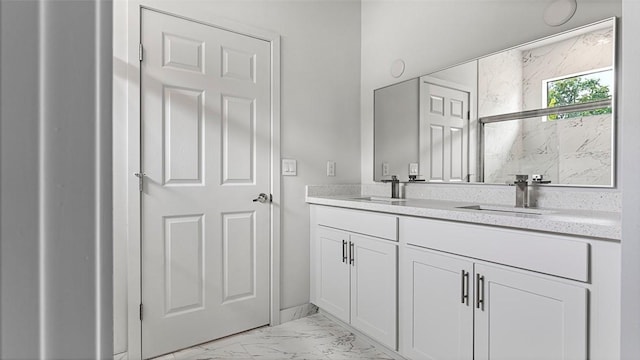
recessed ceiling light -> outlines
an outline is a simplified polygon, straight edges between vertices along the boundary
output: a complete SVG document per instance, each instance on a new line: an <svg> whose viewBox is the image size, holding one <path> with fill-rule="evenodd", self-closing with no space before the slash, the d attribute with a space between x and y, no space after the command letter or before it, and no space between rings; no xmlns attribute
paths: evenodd
<svg viewBox="0 0 640 360"><path fill-rule="evenodd" d="M405 62L401 59L397 59L392 63L390 71L392 76L396 78L400 77L404 72L405 68Z"/></svg>
<svg viewBox="0 0 640 360"><path fill-rule="evenodd" d="M575 13L577 8L577 4L576 0L551 0L546 6L544 12L544 20L547 25L552 26L559 26L564 24L572 18Z"/></svg>

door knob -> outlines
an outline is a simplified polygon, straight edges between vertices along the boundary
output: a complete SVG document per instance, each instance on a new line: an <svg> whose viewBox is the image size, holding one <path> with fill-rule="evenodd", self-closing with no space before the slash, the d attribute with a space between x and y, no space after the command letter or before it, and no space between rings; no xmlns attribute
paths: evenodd
<svg viewBox="0 0 640 360"><path fill-rule="evenodd" d="M253 202L261 202L259 203L271 202L271 195L268 195L264 193L260 193L257 198L253 199Z"/></svg>

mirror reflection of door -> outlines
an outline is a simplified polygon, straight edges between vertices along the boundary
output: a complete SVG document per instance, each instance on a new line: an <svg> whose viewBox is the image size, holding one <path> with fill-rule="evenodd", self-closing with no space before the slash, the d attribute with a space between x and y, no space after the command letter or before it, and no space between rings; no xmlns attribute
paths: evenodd
<svg viewBox="0 0 640 360"><path fill-rule="evenodd" d="M469 101L470 95L468 91L463 90L465 86L459 86L453 83L441 81L437 84L432 80L424 79L421 83L420 93L421 99L420 134L420 165L427 181L432 182L469 182L469 149Z"/></svg>

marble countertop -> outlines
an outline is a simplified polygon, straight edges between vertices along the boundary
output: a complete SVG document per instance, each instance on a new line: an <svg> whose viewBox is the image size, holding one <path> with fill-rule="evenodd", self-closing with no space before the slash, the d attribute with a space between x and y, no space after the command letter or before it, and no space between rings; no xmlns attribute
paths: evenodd
<svg viewBox="0 0 640 360"><path fill-rule="evenodd" d="M614 212L583 210L553 209L527 209L523 211L537 211L539 214L523 213L513 213L500 211L465 209L459 207L474 205L481 205L490 208L509 210L514 208L484 204L465 202L424 199L405 199L401 201L367 200L368 196L353 195L308 195L306 199L307 203L356 209L404 215L505 227L581 236L619 241L621 237L621 226L620 213Z"/></svg>

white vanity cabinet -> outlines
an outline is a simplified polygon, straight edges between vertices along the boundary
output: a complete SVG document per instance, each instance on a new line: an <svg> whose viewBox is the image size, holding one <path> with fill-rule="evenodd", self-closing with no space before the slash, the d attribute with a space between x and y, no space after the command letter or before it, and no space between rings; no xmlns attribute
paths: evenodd
<svg viewBox="0 0 640 360"><path fill-rule="evenodd" d="M551 278L495 266L475 264L476 289L475 304L475 323L474 360L519 359L542 359L587 360L588 331L587 322L587 289L582 286L562 283Z"/></svg>
<svg viewBox="0 0 640 360"><path fill-rule="evenodd" d="M452 256L446 256L422 249L405 247L401 249L400 280L402 295L399 300L401 341L400 348L402 355L410 359L432 359L473 360L473 262Z"/></svg>
<svg viewBox="0 0 640 360"><path fill-rule="evenodd" d="M390 206L380 210L399 210L396 214L316 204L310 206L311 264L311 301L325 311L408 359L451 360L612 360L620 357L620 242L615 240L487 225L475 223L416 216L401 206Z"/></svg>
<svg viewBox="0 0 640 360"><path fill-rule="evenodd" d="M587 359L587 290L583 287L556 281L552 278L454 256L434 251L407 246L403 251L400 276L401 280L401 354L410 359L446 360L450 359Z"/></svg>
<svg viewBox="0 0 640 360"><path fill-rule="evenodd" d="M315 237L312 241L312 247L313 259L316 265L312 277L316 280L314 288L315 294L311 299L314 304L343 321L348 323L350 319L350 278L351 268L348 262L349 257L348 250L348 246L350 239L349 233L329 228L318 226L315 230Z"/></svg>
<svg viewBox="0 0 640 360"><path fill-rule="evenodd" d="M311 206L311 301L322 309L392 349L397 349L397 217L389 215L318 206Z"/></svg>

